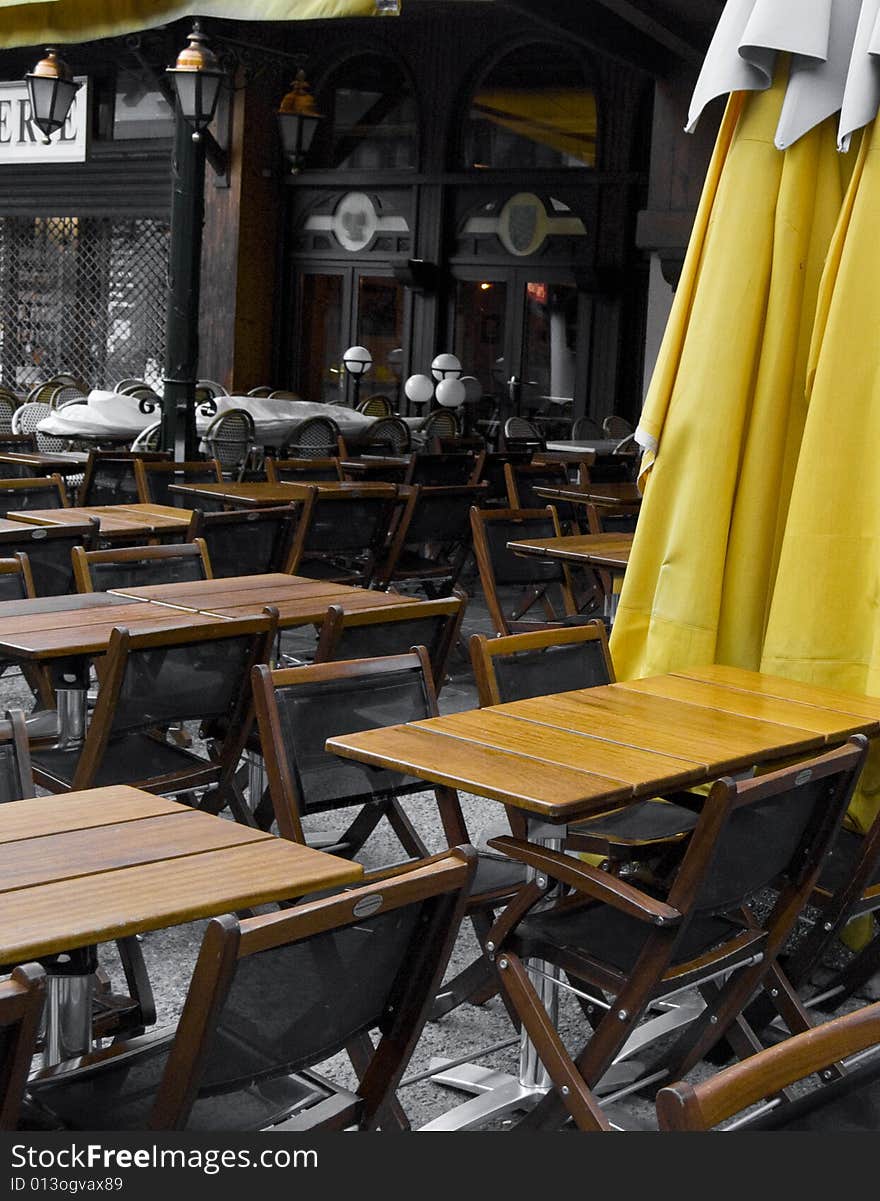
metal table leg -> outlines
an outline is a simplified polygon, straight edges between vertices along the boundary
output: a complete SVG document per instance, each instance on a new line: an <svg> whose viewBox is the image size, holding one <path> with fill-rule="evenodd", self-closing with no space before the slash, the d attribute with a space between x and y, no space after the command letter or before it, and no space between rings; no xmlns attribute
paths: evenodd
<svg viewBox="0 0 880 1201"><path fill-rule="evenodd" d="M43 963L47 971L43 1065L48 1067L67 1059L88 1053L92 1048L92 1002L97 961L96 947L91 946L55 956Z"/></svg>
<svg viewBox="0 0 880 1201"><path fill-rule="evenodd" d="M58 719L58 740L53 749L70 750L80 747L84 741L87 716L87 696L89 667L88 660L79 659L61 659L51 665L52 681L56 696Z"/></svg>

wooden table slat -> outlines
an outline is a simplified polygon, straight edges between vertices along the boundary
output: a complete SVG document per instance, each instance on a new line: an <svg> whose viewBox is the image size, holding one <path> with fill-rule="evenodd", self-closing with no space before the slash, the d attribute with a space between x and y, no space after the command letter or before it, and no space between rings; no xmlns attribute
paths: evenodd
<svg viewBox="0 0 880 1201"><path fill-rule="evenodd" d="M361 865L276 837L250 844L21 889L14 894L14 902L0 907L0 958L9 964L81 946L113 939L354 882L363 875Z"/></svg>
<svg viewBox="0 0 880 1201"><path fill-rule="evenodd" d="M85 877L126 867L183 857L264 840L272 835L179 805L180 812L101 826L101 839L96 839L94 827L25 839L0 846L0 894L62 880Z"/></svg>
<svg viewBox="0 0 880 1201"><path fill-rule="evenodd" d="M75 830L88 829L151 817L176 813L187 808L178 802L150 794L128 785L115 785L54 796L31 798L0 806L0 844Z"/></svg>
<svg viewBox="0 0 880 1201"><path fill-rule="evenodd" d="M775 697L796 703L824 708L840 713L849 714L880 722L880 696L851 693L818 685L725 665L716 664L691 670L673 673L687 678L721 684L731 689L748 691L764 696Z"/></svg>

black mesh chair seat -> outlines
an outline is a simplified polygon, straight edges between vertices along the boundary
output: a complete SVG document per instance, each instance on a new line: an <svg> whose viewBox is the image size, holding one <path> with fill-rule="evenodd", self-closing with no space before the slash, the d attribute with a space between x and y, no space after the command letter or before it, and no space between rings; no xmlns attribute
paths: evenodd
<svg viewBox="0 0 880 1201"><path fill-rule="evenodd" d="M861 856L865 845L864 835L849 829L842 829L836 840L833 853L825 863L817 885L817 890L829 893L837 893L848 881L854 868ZM871 874L867 887L873 889L880 885L880 862Z"/></svg>
<svg viewBox="0 0 880 1201"><path fill-rule="evenodd" d="M110 741L94 775L92 786L99 787L117 784L141 785L153 791L162 791L162 780L172 781L183 772L187 772L189 787L195 787L196 783L189 778L203 770L212 780L215 773L214 765L208 760L166 741L158 734L129 733ZM41 748L35 757L43 780L49 777L58 787L71 788L81 752L79 748L69 751L48 747Z"/></svg>
<svg viewBox="0 0 880 1201"><path fill-rule="evenodd" d="M657 798L642 801L604 815L573 824L569 828L570 835L587 834L594 838L605 838L617 844L634 846L655 843L685 835L696 827L698 813L677 803Z"/></svg>

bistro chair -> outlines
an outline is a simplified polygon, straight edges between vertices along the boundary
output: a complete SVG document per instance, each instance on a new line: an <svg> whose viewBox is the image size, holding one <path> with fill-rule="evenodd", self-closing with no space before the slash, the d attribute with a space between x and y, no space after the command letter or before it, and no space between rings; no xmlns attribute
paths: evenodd
<svg viewBox="0 0 880 1201"><path fill-rule="evenodd" d="M542 509L523 510L505 509L472 510L470 518L473 536L473 546L482 587L493 627L498 635L508 635L553 625L573 625L589 620L576 606L570 571L565 563L516 554L507 547L507 542L562 536L555 508L548 506ZM524 615L539 601L542 607L544 619L525 619Z"/></svg>
<svg viewBox="0 0 880 1201"><path fill-rule="evenodd" d="M68 384L58 384L53 388L48 401L52 409L59 410L70 404L86 403L86 394L80 390L77 386Z"/></svg>
<svg viewBox="0 0 880 1201"><path fill-rule="evenodd" d="M136 475L136 462L139 457L167 463L172 459L170 452L143 452L103 450L90 450L86 464L82 483L79 491L78 504L82 506L97 506L138 503L140 499L138 481Z"/></svg>
<svg viewBox="0 0 880 1201"><path fill-rule="evenodd" d="M160 450L161 422L157 422L148 426L137 435L129 447L131 451L137 453L148 451L154 452Z"/></svg>
<svg viewBox="0 0 880 1201"><path fill-rule="evenodd" d="M10 478L0 480L0 515L4 516L11 511L34 509L49 509L70 507L64 480L59 474L55 473L50 476L31 478Z"/></svg>
<svg viewBox="0 0 880 1201"><path fill-rule="evenodd" d="M281 836L306 843L303 821L314 815L355 808L356 816L334 842L321 849L353 859L382 820L388 821L406 853L417 858L428 853L423 842L407 816L402 803L407 797L427 790L424 782L390 769L373 767L328 753L324 748L327 738L437 716L437 704L426 648L419 647L400 655L310 665L273 671L261 665L253 671L253 688L260 742L266 764L273 813ZM511 897L524 878L520 868L505 857L481 852L469 895L467 911L482 946L499 905ZM433 1016L440 1016L466 999L486 1000L498 989L495 980L487 986L487 962L479 958L442 989L442 1001L435 1002ZM443 832L449 845L471 843L457 793L448 787L433 787Z"/></svg>
<svg viewBox="0 0 880 1201"><path fill-rule="evenodd" d="M415 646L424 646L427 650L435 687L438 695L445 681L448 658L457 640L467 601L465 593L457 592L455 596L347 612L339 605L330 605L319 632L314 662L324 662L385 656L405 653Z"/></svg>
<svg viewBox="0 0 880 1201"><path fill-rule="evenodd" d="M473 849L464 846L413 864L370 876L364 884L290 908L247 918L229 914L208 923L177 1028L160 1030L79 1059L75 1068L46 1069L30 1079L29 1100L66 1129L227 1131L396 1130L409 1127L395 1096L425 1023L429 1005L452 951L475 866ZM355 1084L344 1087L309 1069L346 1050L355 1070ZM375 1029L380 1034L375 1048L369 1032Z"/></svg>
<svg viewBox="0 0 880 1201"><path fill-rule="evenodd" d="M246 394L248 397L262 398L266 398L271 396L273 389L271 386L265 385L250 388Z"/></svg>
<svg viewBox="0 0 880 1201"><path fill-rule="evenodd" d="M663 1087L655 1097L659 1130L687 1132L719 1129L754 1131L779 1130L823 1134L877 1131L880 1126L880 1001L833 1019L788 1038L698 1082L679 1081ZM811 1076L815 1077L809 1090L804 1089ZM797 1096L791 1089L800 1084Z"/></svg>
<svg viewBox="0 0 880 1201"><path fill-rule="evenodd" d="M159 459L143 454L134 461L134 468L138 502L181 508L188 507L186 498L169 490L170 484L189 483L223 483L223 477L219 462L215 458L189 461L175 461L171 459Z"/></svg>
<svg viewBox="0 0 880 1201"><path fill-rule="evenodd" d="M477 461L474 453L440 453L416 452L411 457L403 477L403 482L407 484L442 486L463 485L472 483Z"/></svg>
<svg viewBox="0 0 880 1201"><path fill-rule="evenodd" d="M379 417L391 416L393 412L391 401L384 393L374 393L360 401L356 407L358 411L368 416Z"/></svg>
<svg viewBox="0 0 880 1201"><path fill-rule="evenodd" d="M302 516L298 525L288 570L293 574L364 587L369 587L398 503L398 486L390 484L380 488L375 485L361 488L353 485L344 491L322 491L314 486L306 486Z"/></svg>
<svg viewBox="0 0 880 1201"><path fill-rule="evenodd" d="M438 408L427 414L417 428L417 433L421 441L426 445L434 438L455 438L459 433L458 423L454 413L448 409Z"/></svg>
<svg viewBox="0 0 880 1201"><path fill-rule="evenodd" d="M308 418L297 426L285 446L285 456L302 459L311 458L325 459L334 455L336 451L340 434L339 425L329 417L317 416Z"/></svg>
<svg viewBox="0 0 880 1201"><path fill-rule="evenodd" d="M21 673L44 712L40 716L34 715L29 721L28 731L31 737L54 736L58 727L53 715L49 715L44 711L54 709L54 694L45 668L38 664L23 662L20 666ZM8 557L0 557L0 601L17 601L33 598L37 595L27 553L14 550ZM0 677L13 665L8 661L0 661ZM0 556L4 548L0 547Z"/></svg>
<svg viewBox="0 0 880 1201"><path fill-rule="evenodd" d="M265 464L267 480L272 483L285 482L337 481L343 479L338 457L292 458L279 458L267 457Z"/></svg>
<svg viewBox="0 0 880 1201"><path fill-rule="evenodd" d="M117 388L117 392L123 395L129 396L143 402L147 402L146 406L141 406L141 411L147 413L154 411L155 407L161 404L162 399L156 389L144 381L131 380L126 382L123 388Z"/></svg>
<svg viewBox="0 0 880 1201"><path fill-rule="evenodd" d="M257 662L269 662L276 633L277 617L270 615L140 634L119 627L112 631L103 664L96 704L82 747L36 749L32 758L35 782L53 793L125 783L162 795L182 796L194 803L196 792L202 793L201 806L217 812L228 804L238 820L250 824L250 813L234 782L234 774L247 733L250 669ZM202 727L224 725L226 737L216 740L211 760L166 740L164 730L187 721L201 721Z"/></svg>
<svg viewBox="0 0 880 1201"><path fill-rule="evenodd" d="M212 418L203 438L207 455L219 461L224 478L240 481L255 443L255 430L253 418L245 409L230 409Z"/></svg>
<svg viewBox="0 0 880 1201"><path fill-rule="evenodd" d="M605 437L617 440L622 440L634 434L634 428L629 421L618 415L609 415L603 420L602 429Z"/></svg>
<svg viewBox="0 0 880 1201"><path fill-rule="evenodd" d="M613 436L605 433L601 424L589 416L581 416L574 421L571 432L572 440L577 441L586 439L603 440Z"/></svg>
<svg viewBox="0 0 880 1201"><path fill-rule="evenodd" d="M391 536L385 558L376 571L376 582L383 587L404 583L421 587L429 598L448 594L456 585L471 547L470 510L481 504L486 491L485 485L436 486L420 485L400 488L406 503Z"/></svg>
<svg viewBox="0 0 880 1201"><path fill-rule="evenodd" d="M608 1130L611 1124L598 1103L596 1089L611 1066L640 1049L644 1053L659 1029L671 1032L666 1002L675 997L677 1034L641 1077L643 1088L658 1080L683 1078L726 1034L739 1055L750 1055L761 1046L742 1012L760 990L793 1034L810 1028L810 1019L779 964L779 956L810 893L851 798L867 754L868 740L859 734L841 748L750 780L719 779L713 784L684 853L664 882L655 876L646 890L634 876L624 880L559 851L517 838L494 838L489 844L532 869L534 881L491 931L500 981L552 1082L551 1090L523 1121L529 1129L555 1129L570 1117L581 1130ZM567 981L590 1010L591 1034L574 1056L566 1048L528 974L527 963L541 960L544 997ZM776 900L762 916L750 901L770 885L779 889Z"/></svg>
<svg viewBox="0 0 880 1201"><path fill-rule="evenodd" d="M503 430L503 442L505 450L521 450L533 452L546 450L545 440L536 427L526 419L518 416L511 416L505 420Z"/></svg>
<svg viewBox="0 0 880 1201"><path fill-rule="evenodd" d="M27 393L25 397L25 403L29 403L48 404L49 398L52 392L57 385L57 381L51 380L34 384Z"/></svg>
<svg viewBox="0 0 880 1201"><path fill-rule="evenodd" d="M12 433L12 421L15 411L19 406L20 402L17 396L10 390L0 386L0 433Z"/></svg>
<svg viewBox="0 0 880 1201"><path fill-rule="evenodd" d="M481 708L568 691L586 689L616 682L604 624L595 619L582 626L554 628L490 639L477 632L470 637L470 651ZM684 793L690 807L659 798L640 801L599 816L569 825L566 840L567 849L601 855L615 871L634 860L654 858L662 854L666 859L693 830L697 820L694 808L700 798ZM516 829L522 815L507 811L511 827ZM519 834L525 837L525 827L520 823Z"/></svg>
<svg viewBox="0 0 880 1201"><path fill-rule="evenodd" d="M196 386L198 392L202 393L205 399L224 395L228 395L228 390L221 384L215 381L204 379L199 379Z"/></svg>
<svg viewBox="0 0 880 1201"><path fill-rule="evenodd" d="M53 411L47 401L36 402L30 400L16 408L12 418L12 434L33 435L38 450L45 453L64 451L68 449L69 439L40 432L37 427L43 421L50 416Z"/></svg>
<svg viewBox="0 0 880 1201"><path fill-rule="evenodd" d="M81 525L37 526L21 522L21 530L0 530L0 556L13 556L22 551L26 555L36 596L66 595L75 591L71 550L77 546L91 551L97 548L101 521L95 517Z"/></svg>
<svg viewBox="0 0 880 1201"><path fill-rule="evenodd" d="M113 548L88 551L76 546L71 551L76 588L79 593L98 592L176 582L185 582L212 578L211 566L204 540L198 539L188 543Z"/></svg>
<svg viewBox="0 0 880 1201"><path fill-rule="evenodd" d="M387 416L379 418L365 430L362 439L364 452L372 454L382 453L392 456L407 454L412 448L412 439L409 426L400 418L395 416Z"/></svg>
<svg viewBox="0 0 880 1201"><path fill-rule="evenodd" d="M286 505L269 508L226 512L207 512L197 509L193 511L185 537L186 542L199 542L205 546L214 578L288 571L295 537L304 505L297 501Z"/></svg>
<svg viewBox="0 0 880 1201"><path fill-rule="evenodd" d="M39 963L29 963L14 968L9 979L0 982L0 1130L9 1131L18 1129L21 1106L32 1058L36 1050L38 1032L45 998L45 971Z"/></svg>

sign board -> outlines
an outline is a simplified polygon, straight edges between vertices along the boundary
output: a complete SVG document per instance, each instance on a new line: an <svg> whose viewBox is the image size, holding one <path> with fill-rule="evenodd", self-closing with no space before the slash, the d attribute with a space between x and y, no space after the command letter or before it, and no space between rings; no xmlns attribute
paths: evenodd
<svg viewBox="0 0 880 1201"><path fill-rule="evenodd" d="M43 164L82 162L86 160L88 123L88 77L75 77L82 85L76 93L64 127L52 135L50 143L46 145L43 133L33 124L26 82L0 82L0 165L25 162Z"/></svg>

